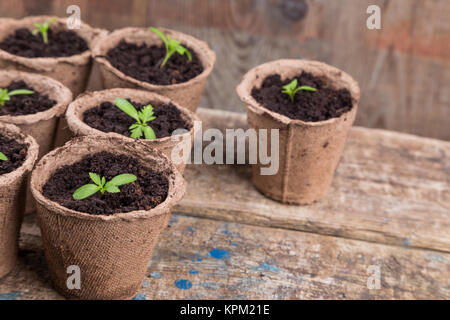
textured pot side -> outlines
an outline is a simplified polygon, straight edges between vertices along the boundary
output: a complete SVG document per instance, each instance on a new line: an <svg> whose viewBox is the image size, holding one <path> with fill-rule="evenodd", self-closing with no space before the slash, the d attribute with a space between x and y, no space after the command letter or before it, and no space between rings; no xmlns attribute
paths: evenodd
<svg viewBox="0 0 450 320"><path fill-rule="evenodd" d="M189 146L185 146L190 152L194 136L194 121L199 121L199 119L195 114L179 105L170 99L154 93L142 90L116 88L99 91L91 92L81 95L68 106L66 116L70 129L76 136L89 135L115 136L124 140L128 143L134 143L136 139L112 132L106 133L91 127L83 122L83 113L87 110L97 106L106 101L113 103L115 99L119 97L126 98L139 103L163 103L165 104L172 103L181 111L182 117L191 127L190 131L180 136L179 140L172 141L171 136L153 140L139 140L146 144L159 150L170 159L172 151L176 145L183 141L189 142ZM184 162L176 166L179 171L183 174L185 167Z"/></svg>
<svg viewBox="0 0 450 320"><path fill-rule="evenodd" d="M17 126L0 122L0 133L19 142L28 146L27 155L25 160L22 166L11 172L6 174L0 175L0 278L9 273L14 267L17 261L19 233L24 213L24 204L23 200L26 193L26 179L34 164L38 156L39 147L36 141L30 136L22 134Z"/></svg>
<svg viewBox="0 0 450 320"><path fill-rule="evenodd" d="M115 31L98 41L92 49L92 53L95 61L99 63L104 88L138 88L157 93L170 98L191 111L195 112L197 108L205 86L207 78L213 69L216 59L215 53L208 47L207 43L185 34L164 28L158 28L173 38L190 47L197 53L204 67L204 71L194 78L186 82L170 85L157 85L135 79L126 75L111 65L111 64L105 57L107 54L108 50L118 45L121 40L125 40L132 43L162 44L162 40L155 34L146 28L123 28Z"/></svg>
<svg viewBox="0 0 450 320"><path fill-rule="evenodd" d="M33 171L31 181L32 192L37 202L38 219L50 275L57 290L65 297L83 299L129 299L135 296L141 287L157 238L169 221L171 207L181 200L185 192L185 181L169 160L159 151L137 140L132 146L123 139L110 136L86 136L75 138L64 146L53 151L42 158ZM104 215L92 215L68 209L44 197L42 193L43 186L55 171L63 165L70 165L80 160L86 155L106 151L118 154L132 155L147 168L161 172L166 175L169 181L169 194L165 201L151 210L120 213L108 216ZM81 273L81 289L68 289L66 283L68 275L67 268L72 265L79 266Z"/></svg>
<svg viewBox="0 0 450 320"><path fill-rule="evenodd" d="M6 71L0 70L0 88L6 87L12 81L22 80L42 94L46 94L57 103L51 108L47 110L33 114L16 116L6 115L0 116L0 122L12 123L18 126L24 134L32 136L36 140L39 145L39 158L51 150L56 138L56 131L59 117L63 115L68 105L72 100L72 94L70 90L59 82L51 78L37 74L15 71ZM30 193L28 193L26 209L26 213L30 213L35 209L32 198Z"/></svg>
<svg viewBox="0 0 450 320"><path fill-rule="evenodd" d="M329 189L350 129L355 119L360 97L360 90L358 84L351 76L336 68L317 61L291 60L286 59L274 61L257 66L244 75L242 82L237 86L237 92L241 99L246 105L249 128L258 129L279 129L279 172L274 175L260 175L260 168L265 166L258 164L252 166L253 172L253 183L257 189L270 198L286 203L309 204L320 199L325 196ZM344 113L340 117L318 122L306 122L299 120L292 120L287 117L269 110L257 102L251 95L252 88L260 87L265 77L272 74L280 74L283 79L294 76L302 71L309 72L316 76L324 78L329 85L335 88L347 88L351 93L353 100L353 107L351 111ZM270 144L270 132L268 138Z"/></svg>
<svg viewBox="0 0 450 320"><path fill-rule="evenodd" d="M59 81L71 90L74 96L76 96L85 90L91 70L92 63L91 50L75 55L67 57L53 57L31 58L17 56L0 49L0 69L25 71L27 72L36 73L50 77ZM8 35L13 34L16 29L21 28L35 29L34 23L42 23L52 18L57 18L56 22L51 24L51 28L56 30L67 29L67 18L62 18L47 16L32 16L21 19L0 18L0 39L4 39ZM105 30L93 28L81 21L80 29L72 29L87 42L89 48L92 48L94 42L108 33ZM60 120L56 141L56 145L62 145L71 138L67 125L63 117Z"/></svg>

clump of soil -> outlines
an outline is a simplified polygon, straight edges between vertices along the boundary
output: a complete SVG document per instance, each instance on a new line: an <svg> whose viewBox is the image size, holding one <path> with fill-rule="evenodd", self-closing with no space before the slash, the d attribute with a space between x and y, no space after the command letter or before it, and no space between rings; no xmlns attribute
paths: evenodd
<svg viewBox="0 0 450 320"><path fill-rule="evenodd" d="M150 46L144 43L140 45L127 42L123 40L115 47L110 49L107 53L107 58L113 66L128 76L138 80L158 85L167 85L185 82L199 75L204 70L201 62L194 50L184 45L190 52L193 60L189 61L186 55L181 55L175 52L162 69L160 66L164 59L166 52L165 46L152 45Z"/></svg>
<svg viewBox="0 0 450 320"><path fill-rule="evenodd" d="M353 106L351 94L346 88L337 90L332 88L327 87L326 83L321 79L303 71L300 75L282 81L280 75L276 74L271 75L265 78L260 88L253 88L251 93L254 99L268 109L293 119L301 120L307 122L314 122L326 120L339 117L343 114L351 110ZM282 93L282 87L290 83L295 78L298 82L298 86L306 85L318 89L314 92L300 90L295 94L294 103L287 94Z"/></svg>
<svg viewBox="0 0 450 320"><path fill-rule="evenodd" d="M9 35L0 42L0 49L4 50L12 54L28 58L49 57L66 57L76 55L84 52L88 50L87 42L75 32L72 30L63 30L54 32L51 28L48 31L48 43L44 43L41 34L33 35L29 29L23 28L17 29L14 34Z"/></svg>
<svg viewBox="0 0 450 320"><path fill-rule="evenodd" d="M104 132L115 132L130 137L131 135L129 127L136 122L135 120L122 111L111 102L102 102L99 106L86 110L83 114L83 121L91 127ZM153 107L154 115L157 118L147 123L154 131L157 138L161 138L169 136L177 129L183 129L190 130L191 126L183 119L180 111L172 103L168 104L155 105L150 102L143 104L134 102L128 99L131 103L138 111L150 103Z"/></svg>
<svg viewBox="0 0 450 320"><path fill-rule="evenodd" d="M9 160L5 161L0 160L0 175L6 174L11 172L18 168L22 165L26 158L27 152L27 145L18 143L16 140L4 136L0 133L0 150Z"/></svg>
<svg viewBox="0 0 450 320"><path fill-rule="evenodd" d="M56 101L51 99L46 95L43 95L38 92L32 87L25 83L23 80L11 82L7 88L9 92L20 89L25 89L34 91L34 94L15 95L11 96L9 101L5 101L4 105L0 107L0 115L9 115L16 116L23 115L32 114L44 111L49 109L53 107L56 103Z"/></svg>
<svg viewBox="0 0 450 320"><path fill-rule="evenodd" d="M125 155L118 155L107 152L100 152L95 154L86 156L80 161L73 164L64 166L58 169L43 186L43 195L49 199L58 203L64 207L78 211L95 215L108 215L139 210L149 210L164 202L168 195L169 185L168 179L161 173L144 168L136 159ZM134 182L120 187L121 193L111 193L105 192L103 196L100 192L88 198L81 200L74 200L73 195L74 191L85 184L93 183L90 179L88 172L96 173L103 177L108 181L117 175L126 173L136 175L138 179Z"/></svg>

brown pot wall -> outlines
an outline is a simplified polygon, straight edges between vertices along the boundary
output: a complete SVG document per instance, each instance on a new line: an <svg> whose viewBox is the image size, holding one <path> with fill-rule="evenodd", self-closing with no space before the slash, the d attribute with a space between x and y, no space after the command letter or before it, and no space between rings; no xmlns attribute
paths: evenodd
<svg viewBox="0 0 450 320"><path fill-rule="evenodd" d="M67 120L70 128L73 133L78 136L83 135L110 135L119 137L126 140L130 144L137 140L117 133L105 133L89 126L83 122L83 113L87 110L97 106L106 101L113 103L115 99L119 97L128 99L129 98L133 101L140 103L165 103L163 104L173 103L181 112L183 119L192 126L189 132L182 135L182 140L176 141L172 141L170 136L153 140L139 140L144 143L161 151L170 159L173 148L181 141L190 141L189 150L190 150L194 138L193 134L194 128L194 121L199 121L199 119L195 114L179 105L168 98L148 91L131 89L116 88L99 91L91 92L81 95L69 105L66 115ZM185 162L176 166L178 170L182 173L184 172Z"/></svg>
<svg viewBox="0 0 450 320"><path fill-rule="evenodd" d="M26 192L26 179L34 164L38 156L39 147L35 140L30 136L22 134L17 126L0 122L0 133L4 136L15 139L17 142L28 145L27 155L23 165L12 172L6 174L0 175L0 278L10 272L16 264L18 249L18 245L19 233L24 211L24 199Z"/></svg>
<svg viewBox="0 0 450 320"><path fill-rule="evenodd" d="M72 94L70 90L59 82L49 77L35 74L17 71L6 71L0 70L0 88L6 87L10 82L20 80L24 81L42 94L46 94L57 103L51 108L45 111L27 115L13 116L8 115L0 116L0 122L12 123L18 126L24 134L32 136L36 140L39 145L39 158L50 151L53 146L55 140L58 121L59 117L63 115L72 99ZM30 213L35 209L32 198L30 193L28 193L26 209L26 213Z"/></svg>
<svg viewBox="0 0 450 320"><path fill-rule="evenodd" d="M57 290L66 297L84 299L130 299L140 290L158 235L168 223L171 207L181 200L185 192L185 181L169 160L159 151L139 141L132 144L120 138L109 136L86 136L78 137L43 157L32 173L31 184L33 195L37 201L38 219L50 275ZM69 165L81 160L85 155L106 151L118 154L132 155L146 168L164 173L169 181L169 195L164 202L151 210L120 213L108 216L104 215L92 215L68 209L44 197L42 193L43 186L59 167ZM79 266L81 273L81 289L67 289L66 281L68 277L67 268L72 265Z"/></svg>
<svg viewBox="0 0 450 320"><path fill-rule="evenodd" d="M167 34L192 48L198 55L204 67L204 71L196 77L186 82L172 85L157 85L137 80L126 75L111 65L111 64L105 57L109 49L113 48L122 40L126 39L127 42L153 44L162 44L162 40L155 34L146 28L123 28L115 31L98 41L92 50L93 57L99 64L104 88L139 88L154 92L170 98L191 111L195 112L200 101L207 79L213 68L216 60L216 56L206 43L188 35L164 28L159 28L163 33Z"/></svg>
<svg viewBox="0 0 450 320"><path fill-rule="evenodd" d="M277 175L260 175L261 164L253 165L253 182L256 188L268 197L286 203L309 204L322 198L328 191L345 144L350 129L356 116L360 95L360 90L358 84L351 76L336 68L317 61L291 60L285 59L263 64L252 69L246 74L237 88L238 94L247 107L247 115L249 127L255 129L279 129L279 169ZM251 95L252 87L260 87L266 76L273 74L280 74L283 79L297 75L302 71L309 72L316 76L324 78L329 85L335 88L347 88L351 93L353 100L353 109L337 118L316 122L306 122L299 120L292 120L287 117L269 110L257 102ZM269 132L268 138L271 144Z"/></svg>

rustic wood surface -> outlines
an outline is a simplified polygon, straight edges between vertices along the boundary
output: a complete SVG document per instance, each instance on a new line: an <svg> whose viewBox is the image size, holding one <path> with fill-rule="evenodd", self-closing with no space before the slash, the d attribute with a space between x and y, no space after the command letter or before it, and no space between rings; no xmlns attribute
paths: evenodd
<svg viewBox="0 0 450 320"><path fill-rule="evenodd" d="M177 207L177 211L184 214L242 223L285 228L343 237L410 247L427 248L450 252L450 143L442 141L395 133L387 131L353 127L329 193L323 200L308 206L285 205L267 198L258 192L251 183L251 168L245 165L188 165L185 174L189 186L185 197ZM200 109L198 113L203 122L203 130L213 127L223 131L227 128L246 128L246 120L244 115L228 112Z"/></svg>
<svg viewBox="0 0 450 320"><path fill-rule="evenodd" d="M161 235L148 269L148 273L143 282L143 288L135 299L326 299L450 299L450 255L433 251L403 248L282 229L252 226L200 218L173 215L170 225ZM28 215L22 228L20 260L16 268L7 276L0 280L0 299L62 299L50 286L40 235L34 215ZM381 289L368 289L367 284L371 265L380 267Z"/></svg>
<svg viewBox="0 0 450 320"><path fill-rule="evenodd" d="M448 88L450 77L450 0L339 0L168 0L162 1L124 0L2 0L0 4L0 16L20 17L47 13L65 17L67 6L74 4L81 8L82 19L94 26L111 30L127 26L164 26L194 35L208 42L217 54L217 64L207 84L205 95L201 103L203 107L243 112L243 107L233 90L247 70L261 63L280 58L303 58L320 60L338 67L355 77L361 87L361 107L357 116L357 125L407 132L450 141L450 92ZM370 30L366 28L367 15L366 10L369 5L377 5L381 8L382 30Z"/></svg>

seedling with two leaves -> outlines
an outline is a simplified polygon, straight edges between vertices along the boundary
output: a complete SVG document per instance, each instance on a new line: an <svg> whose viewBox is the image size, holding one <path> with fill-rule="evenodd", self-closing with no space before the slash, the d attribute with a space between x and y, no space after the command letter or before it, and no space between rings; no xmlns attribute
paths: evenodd
<svg viewBox="0 0 450 320"><path fill-rule="evenodd" d="M132 174L121 174L114 177L114 178L107 182L105 177L100 178L100 175L90 172L89 171L89 175L94 184L87 184L77 189L73 194L73 198L76 200L80 200L85 199L93 195L98 192L101 192L102 196L105 192L112 193L119 193L120 191L119 186L131 183L137 180L136 176Z"/></svg>
<svg viewBox="0 0 450 320"><path fill-rule="evenodd" d="M142 111L137 111L135 107L127 100L122 98L115 98L114 104L121 110L129 116L136 120L136 123L132 124L129 128L131 133L131 137L137 139L144 135L145 139L151 140L156 139L156 135L154 131L147 123L157 118L154 114L152 105L149 104L140 110Z"/></svg>
<svg viewBox="0 0 450 320"><path fill-rule="evenodd" d="M295 95L298 91L302 90L305 91L309 91L314 92L318 90L314 88L309 86L304 85L304 86L297 87L298 83L297 79L293 79L289 84L283 86L282 89L283 87L282 93L287 94L289 95L291 102L294 102Z"/></svg>
<svg viewBox="0 0 450 320"><path fill-rule="evenodd" d="M8 89L4 88L6 89L0 89L0 105L4 105L6 101L9 101L11 96L18 95L29 94L33 94L34 92L35 91L24 89L22 89L14 90L10 92L8 92Z"/></svg>
<svg viewBox="0 0 450 320"><path fill-rule="evenodd" d="M172 56L175 52L176 52L181 55L186 55L189 61L192 61L192 56L188 49L187 49L180 44L180 41L176 40L172 38L168 35L164 35L161 31L156 28L152 27L148 28L160 37L164 43L166 50L166 54L164 59L159 68L163 68L167 62Z"/></svg>
<svg viewBox="0 0 450 320"><path fill-rule="evenodd" d="M48 44L48 30L51 24L57 21L56 20L55 18L54 18L47 21L42 24L36 23L34 23L34 26L37 28L32 31L32 32L35 36L36 35L40 33L42 37L44 43Z"/></svg>
<svg viewBox="0 0 450 320"><path fill-rule="evenodd" d="M8 161L8 159L5 154L4 155L1 151L0 154L0 161Z"/></svg>

